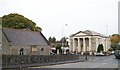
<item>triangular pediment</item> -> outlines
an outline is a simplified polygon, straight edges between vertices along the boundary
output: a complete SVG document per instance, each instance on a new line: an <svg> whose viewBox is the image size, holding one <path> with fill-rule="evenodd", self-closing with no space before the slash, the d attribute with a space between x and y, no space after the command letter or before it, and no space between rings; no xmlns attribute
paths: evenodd
<svg viewBox="0 0 120 70"><path fill-rule="evenodd" d="M79 33L74 36L77 36L86 35L88 35L82 32Z"/></svg>
<svg viewBox="0 0 120 70"><path fill-rule="evenodd" d="M72 35L73 36L82 36L89 35L81 31L79 32L78 32Z"/></svg>
<svg viewBox="0 0 120 70"><path fill-rule="evenodd" d="M76 33L71 35L71 37L76 36L96 36L107 37L103 35L94 31L88 30L84 31L80 31Z"/></svg>

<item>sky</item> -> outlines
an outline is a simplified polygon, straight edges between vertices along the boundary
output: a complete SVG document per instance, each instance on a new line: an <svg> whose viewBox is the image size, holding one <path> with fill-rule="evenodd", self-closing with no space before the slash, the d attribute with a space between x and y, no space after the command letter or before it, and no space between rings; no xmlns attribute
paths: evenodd
<svg viewBox="0 0 120 70"><path fill-rule="evenodd" d="M118 1L120 1L120 0L0 0L0 9L1 9L0 13L0 17L3 17L1 16L6 15L12 13L17 13L22 15L36 23L37 25L38 26L42 28L42 32L47 39L51 36L52 37L56 37L57 40L61 39L62 36L69 37L70 35L80 31L90 30L106 35L111 35L117 33L118 33ZM66 25L67 23L67 27Z"/></svg>

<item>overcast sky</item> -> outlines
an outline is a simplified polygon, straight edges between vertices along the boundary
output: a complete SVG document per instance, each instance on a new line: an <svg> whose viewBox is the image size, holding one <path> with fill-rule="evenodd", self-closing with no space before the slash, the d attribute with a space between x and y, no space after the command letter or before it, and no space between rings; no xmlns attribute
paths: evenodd
<svg viewBox="0 0 120 70"><path fill-rule="evenodd" d="M62 36L62 28L63 30L63 36L65 36L70 37L68 36L79 31L91 30L106 35L108 34L109 35L116 33L118 33L118 1L120 1L120 0L0 0L0 7L1 11L0 12L0 16L6 15L10 13L17 13L22 15L35 22L37 25L38 26L42 28L42 33L46 36L44 37L49 38L49 36L54 36L58 39L60 39ZM65 25L66 23L67 25L67 26ZM105 26L108 25L108 27Z"/></svg>

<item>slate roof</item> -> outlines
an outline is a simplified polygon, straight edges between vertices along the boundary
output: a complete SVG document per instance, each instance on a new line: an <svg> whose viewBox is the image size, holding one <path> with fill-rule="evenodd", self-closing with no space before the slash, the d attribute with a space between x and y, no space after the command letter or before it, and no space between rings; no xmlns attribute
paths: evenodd
<svg viewBox="0 0 120 70"><path fill-rule="evenodd" d="M88 30L85 31L82 31L85 33L89 35L99 35L101 34L94 31Z"/></svg>
<svg viewBox="0 0 120 70"><path fill-rule="evenodd" d="M84 33L88 35L95 36L108 37L106 36L101 34L91 30L87 30L83 31L80 31L76 33L71 35L72 36L73 36L80 33Z"/></svg>
<svg viewBox="0 0 120 70"><path fill-rule="evenodd" d="M41 32L37 32L25 30L15 29L6 29L8 28L4 29L6 28L2 29L3 33L8 41L12 44L10 45L48 45L48 41L47 40Z"/></svg>

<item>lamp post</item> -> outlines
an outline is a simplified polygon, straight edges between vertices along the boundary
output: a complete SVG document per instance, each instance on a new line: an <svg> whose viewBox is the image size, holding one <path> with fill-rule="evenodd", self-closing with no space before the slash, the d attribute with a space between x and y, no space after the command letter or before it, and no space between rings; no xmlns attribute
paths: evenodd
<svg viewBox="0 0 120 70"><path fill-rule="evenodd" d="M0 52L2 55L2 43L0 41Z"/></svg>
<svg viewBox="0 0 120 70"><path fill-rule="evenodd" d="M2 51L2 43L0 41L0 48Z"/></svg>
<svg viewBox="0 0 120 70"><path fill-rule="evenodd" d="M107 44L108 32L108 25L106 25L106 34L105 45L105 53L107 50L106 47L107 49Z"/></svg>
<svg viewBox="0 0 120 70"><path fill-rule="evenodd" d="M108 36L108 25L106 25L106 36Z"/></svg>
<svg viewBox="0 0 120 70"><path fill-rule="evenodd" d="M64 53L64 49L63 45L64 47L63 38L63 33L64 25L67 26L67 24L64 24L62 27L62 37L61 42L62 40L62 45L61 50L62 48L62 55Z"/></svg>
<svg viewBox="0 0 120 70"><path fill-rule="evenodd" d="M87 61L87 45L86 47L86 57L85 57Z"/></svg>

